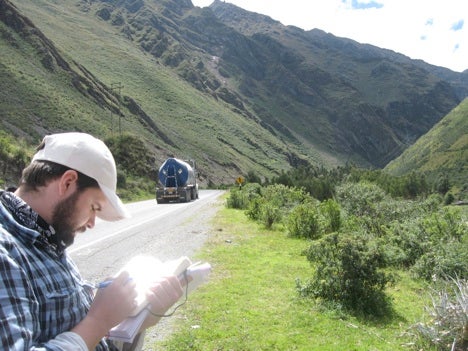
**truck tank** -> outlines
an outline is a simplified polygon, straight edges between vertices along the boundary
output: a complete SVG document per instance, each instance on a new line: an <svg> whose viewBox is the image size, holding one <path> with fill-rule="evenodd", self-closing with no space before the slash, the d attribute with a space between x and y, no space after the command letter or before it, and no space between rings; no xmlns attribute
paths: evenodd
<svg viewBox="0 0 468 351"><path fill-rule="evenodd" d="M171 201L186 202L198 198L198 186L196 182L196 177L194 168L188 163L182 160L175 158L169 158L160 166L158 174L159 184L156 194L156 199L158 203L163 203Z"/></svg>

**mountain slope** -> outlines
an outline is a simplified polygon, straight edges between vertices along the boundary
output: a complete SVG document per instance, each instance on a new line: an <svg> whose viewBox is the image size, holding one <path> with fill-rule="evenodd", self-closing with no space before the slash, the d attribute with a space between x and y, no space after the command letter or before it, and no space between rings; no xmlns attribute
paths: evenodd
<svg viewBox="0 0 468 351"><path fill-rule="evenodd" d="M459 102L456 90L448 83L403 55L369 45L364 45L345 38L339 38L319 30L305 31L291 26L285 27L278 22L258 14L253 14L221 1L215 1L211 7L216 16L226 24L265 46L274 48L283 69L289 73L289 77L296 77L288 85L280 87L276 98L295 102L295 106L300 106L303 100L309 103L309 114L305 108L295 116L287 116L286 120L299 119L302 125L318 125L333 132L327 137L337 154L357 153L373 166L383 166L430 128ZM310 105L320 104L321 109ZM316 115L322 116L321 120L317 121ZM285 80L277 80L283 84Z"/></svg>
<svg viewBox="0 0 468 351"><path fill-rule="evenodd" d="M1 89L8 92L8 101L0 101L3 128L17 135L31 135L36 138L48 131L75 129L89 131L104 137L122 129L140 136L150 146L157 163L170 154L197 159L204 179L208 182L227 182L251 170L268 177L292 166L307 162L331 166L351 161L363 166L382 167L433 126L460 101L459 95L468 90L463 74L436 74L447 70L430 70L429 66L392 52L330 35L317 30L306 32L294 27L286 27L268 17L248 12L217 0L210 8L196 8L187 0L122 0L104 1L64 0L59 3L49 0L0 0L3 4L14 3L25 18L31 19L27 33L40 34L51 44L27 44L14 25L3 22L0 49L9 55L0 59ZM42 57L51 45L61 57L51 60L53 69L46 69L48 60ZM73 73L54 62L67 62Z"/></svg>
<svg viewBox="0 0 468 351"><path fill-rule="evenodd" d="M433 177L445 175L461 188L468 188L467 178L468 170L468 98L454 109L438 123L427 133L420 138L397 158L388 164L384 170L392 174L401 175L416 171L424 172Z"/></svg>
<svg viewBox="0 0 468 351"><path fill-rule="evenodd" d="M170 154L197 159L203 182L227 183L250 170L263 174L273 174L288 167L291 160L299 159L292 150L252 119L236 113L194 89L165 67L157 64L152 57L135 48L125 38L121 38L104 22L99 23L94 17L88 18L74 2L69 2L71 12L61 21L57 19L67 4L56 5L46 2L27 3L25 8L32 18L42 18L52 26L48 30L62 33L63 42L56 39L46 45L44 39L49 37L48 32L37 28L28 18L17 13L13 7L7 8L8 2L1 0L2 14L0 48L5 55L0 62L1 74L1 88L6 98L1 100L2 128L21 136L28 136L36 143L45 132L69 130L82 130L104 137L117 133L121 129L138 135L144 139L154 153L155 167ZM49 68L43 64L50 61ZM65 62L61 66L55 62Z"/></svg>

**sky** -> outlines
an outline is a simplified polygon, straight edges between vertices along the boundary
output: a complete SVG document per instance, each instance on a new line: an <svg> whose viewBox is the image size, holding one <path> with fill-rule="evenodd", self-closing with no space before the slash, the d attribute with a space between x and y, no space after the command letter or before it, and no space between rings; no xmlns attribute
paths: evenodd
<svg viewBox="0 0 468 351"><path fill-rule="evenodd" d="M293 25L306 30L317 28L339 37L349 38L361 43L370 44L406 55L413 59L421 59L430 64L445 67L458 72L468 69L468 0L462 0L224 0L246 10L266 15L286 25ZM214 0L192 0L193 5L201 7L209 6Z"/></svg>

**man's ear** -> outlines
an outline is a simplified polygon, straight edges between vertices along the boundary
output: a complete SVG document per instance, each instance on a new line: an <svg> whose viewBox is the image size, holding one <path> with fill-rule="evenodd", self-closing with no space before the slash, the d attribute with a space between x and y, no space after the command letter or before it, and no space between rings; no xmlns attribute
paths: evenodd
<svg viewBox="0 0 468 351"><path fill-rule="evenodd" d="M77 171L73 170L68 170L60 177L59 188L59 195L63 195L67 194L67 191L71 193L75 191L78 179L78 175Z"/></svg>

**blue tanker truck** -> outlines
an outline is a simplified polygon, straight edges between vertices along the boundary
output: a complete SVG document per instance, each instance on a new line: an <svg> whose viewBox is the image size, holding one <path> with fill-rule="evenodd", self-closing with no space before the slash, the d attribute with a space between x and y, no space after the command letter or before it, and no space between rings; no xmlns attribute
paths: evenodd
<svg viewBox="0 0 468 351"><path fill-rule="evenodd" d="M159 181L156 191L156 200L158 204L172 202L188 202L192 200L198 199L198 185L196 180L195 167L186 162L176 158L169 158L159 167L158 177Z"/></svg>

